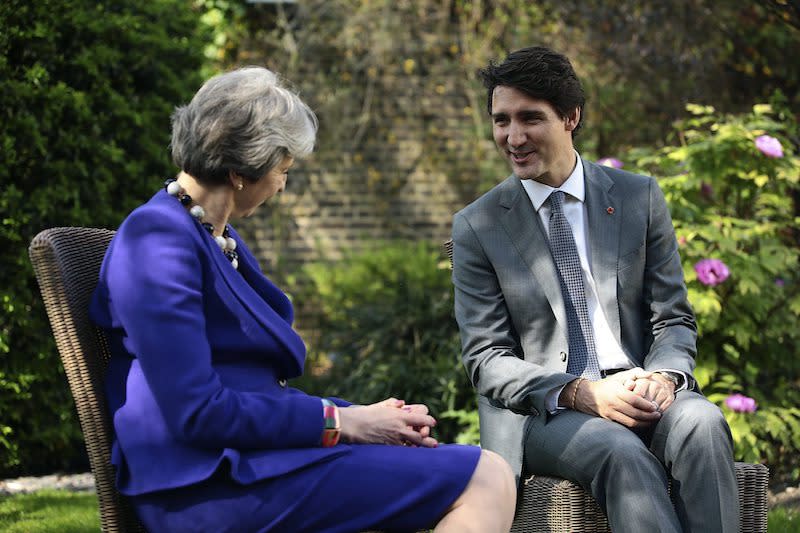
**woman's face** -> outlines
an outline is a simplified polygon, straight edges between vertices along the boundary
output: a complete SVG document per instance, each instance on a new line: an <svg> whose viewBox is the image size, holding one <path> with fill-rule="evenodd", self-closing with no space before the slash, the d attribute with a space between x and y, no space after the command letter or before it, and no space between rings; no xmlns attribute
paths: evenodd
<svg viewBox="0 0 800 533"><path fill-rule="evenodd" d="M246 217L251 215L255 210L258 207L266 201L284 190L288 176L288 172L294 161L293 157L287 156L275 167L255 183L244 181L244 187L241 191L235 190L234 199L235 204L234 213L241 217Z"/></svg>

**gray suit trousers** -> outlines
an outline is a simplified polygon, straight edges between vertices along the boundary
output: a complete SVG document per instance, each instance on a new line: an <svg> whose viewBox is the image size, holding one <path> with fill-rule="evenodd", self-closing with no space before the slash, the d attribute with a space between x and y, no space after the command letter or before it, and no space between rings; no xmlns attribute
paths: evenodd
<svg viewBox="0 0 800 533"><path fill-rule="evenodd" d="M593 495L607 515L611 528L615 533L666 532L716 532L735 533L739 531L739 510L730 431L720 410L699 393L682 390L657 424L644 431L635 432L617 423L575 411L565 410L555 415L532 417L529 422L525 446L525 469L532 473L562 477L576 482ZM668 476L673 479L673 506L668 494Z"/></svg>

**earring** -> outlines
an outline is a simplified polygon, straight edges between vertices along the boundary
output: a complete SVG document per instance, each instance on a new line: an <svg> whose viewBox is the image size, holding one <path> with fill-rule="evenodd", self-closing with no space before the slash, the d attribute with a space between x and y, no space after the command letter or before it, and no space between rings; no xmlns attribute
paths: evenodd
<svg viewBox="0 0 800 533"><path fill-rule="evenodd" d="M239 191L243 190L244 186L242 182L238 182L236 186L236 190Z"/></svg>

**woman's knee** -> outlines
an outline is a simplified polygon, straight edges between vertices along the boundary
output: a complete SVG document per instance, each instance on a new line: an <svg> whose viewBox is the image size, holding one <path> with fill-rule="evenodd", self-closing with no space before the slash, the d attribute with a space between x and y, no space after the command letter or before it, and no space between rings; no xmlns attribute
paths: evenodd
<svg viewBox="0 0 800 533"><path fill-rule="evenodd" d="M499 531L507 532L512 526L516 504L516 480L510 466L501 456L493 452L482 450L477 465L465 490L446 512L445 516L437 527L437 531Z"/></svg>
<svg viewBox="0 0 800 533"><path fill-rule="evenodd" d="M516 498L516 483L514 474L507 461L498 454L488 450L482 450L476 469L473 475L473 480L481 492L485 491L502 499L507 498L514 502Z"/></svg>

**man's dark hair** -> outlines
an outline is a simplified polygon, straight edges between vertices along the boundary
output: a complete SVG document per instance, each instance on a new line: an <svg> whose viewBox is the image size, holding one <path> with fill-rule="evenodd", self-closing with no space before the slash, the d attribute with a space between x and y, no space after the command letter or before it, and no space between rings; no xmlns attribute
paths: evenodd
<svg viewBox="0 0 800 533"><path fill-rule="evenodd" d="M510 53L503 62L497 64L491 61L487 67L479 70L478 74L487 90L487 108L490 116L492 112L492 97L495 87L500 86L512 87L534 98L545 100L553 106L560 117L564 118L577 107L581 108L581 120L572 132L573 138L582 125L585 96L582 86L568 58L546 47L536 46L521 49Z"/></svg>

